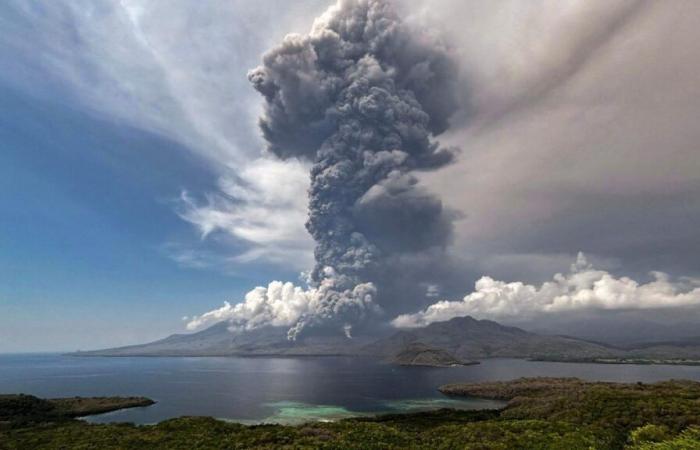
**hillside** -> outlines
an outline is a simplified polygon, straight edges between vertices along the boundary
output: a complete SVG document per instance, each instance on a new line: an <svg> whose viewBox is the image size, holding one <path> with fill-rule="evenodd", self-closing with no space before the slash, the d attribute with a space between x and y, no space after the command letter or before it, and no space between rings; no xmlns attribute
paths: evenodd
<svg viewBox="0 0 700 450"><path fill-rule="evenodd" d="M294 341L287 340L287 327L267 327L236 334L229 331L228 322L220 322L204 330L189 334L175 334L160 340L145 344L90 351L84 351L73 353L79 356L253 356L304 356L327 355L358 355L361 348L371 342L371 338L361 338L349 339L341 335L310 336Z"/></svg>
<svg viewBox="0 0 700 450"><path fill-rule="evenodd" d="M230 332L225 321L198 332L189 334L176 334L154 342L140 345L73 353L78 356L329 356L359 356L378 357L401 365L415 359L427 363L434 360L437 366L454 364L445 360L468 361L498 357L519 358L558 361L616 363L655 363L694 364L700 361L700 342L695 340L641 344L622 348L565 336L539 334L487 320L479 320L466 316L431 324L422 328L402 330L383 338L360 336L350 339L338 334L308 336L295 341L287 340L285 327L267 327L236 334ZM420 356L416 350L421 346L429 348L430 352Z"/></svg>
<svg viewBox="0 0 700 450"><path fill-rule="evenodd" d="M408 366L452 367L450 366L475 364L475 362L464 361L456 358L446 350L434 348L418 342L415 342L408 345L399 351L390 361L395 364Z"/></svg>
<svg viewBox="0 0 700 450"><path fill-rule="evenodd" d="M373 356L395 360L398 355L403 354L402 361L407 363L412 343L430 347L437 365L443 365L450 357L453 361L464 361L492 357L586 359L618 356L619 351L601 345L566 337L541 335L527 332L519 328L504 326L492 321L461 317L446 322L434 323L424 328L399 331L388 337L377 340L362 337L350 339L338 335L312 336L293 341L286 340L286 329L269 327L238 334L230 333L227 322L221 322L199 332L188 334L178 334L147 344L76 353L81 356L226 356L230 355L253 356L271 355L288 356L330 355Z"/></svg>
<svg viewBox="0 0 700 450"><path fill-rule="evenodd" d="M534 334L515 327L504 326L490 320L478 320L468 316L450 319L449 321L434 323L422 328L399 331L390 337L373 343L365 349L369 354L384 355L394 355L408 345L418 342L428 346L446 350L461 360L468 360L497 357L561 359L559 360L611 357L618 355L620 350L599 344L568 337Z"/></svg>

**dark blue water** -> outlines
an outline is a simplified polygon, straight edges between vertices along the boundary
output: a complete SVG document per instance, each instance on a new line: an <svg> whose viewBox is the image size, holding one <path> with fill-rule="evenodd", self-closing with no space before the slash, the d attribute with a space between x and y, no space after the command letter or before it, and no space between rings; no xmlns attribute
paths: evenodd
<svg viewBox="0 0 700 450"><path fill-rule="evenodd" d="M44 397L81 396L147 396L159 402L151 407L131 409L93 417L93 421L129 421L139 423L151 423L184 415L204 415L246 422L264 421L291 422L314 419L332 419L357 414L390 411L411 411L446 406L465 408L496 407L498 403L480 400L452 400L441 395L435 388L449 382L505 380L526 376L573 376L591 380L647 382L676 378L700 380L700 367L651 365L608 365L536 362L508 359L484 360L481 365L450 368L399 367L372 360L336 357L308 358L245 358L223 357L188 358L128 358L76 357L34 354L30 355L0 355L0 393L26 393Z"/></svg>

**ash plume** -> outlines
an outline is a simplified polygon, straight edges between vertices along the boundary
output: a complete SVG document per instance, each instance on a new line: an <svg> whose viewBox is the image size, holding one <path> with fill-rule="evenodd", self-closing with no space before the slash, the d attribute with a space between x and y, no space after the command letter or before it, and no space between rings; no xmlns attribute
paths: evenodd
<svg viewBox="0 0 700 450"><path fill-rule="evenodd" d="M259 122L269 152L281 158L301 158L312 162L307 229L315 241L315 266L310 273L309 282L314 293L315 305L297 319L288 335L293 339L308 326L340 326L349 334L350 327L396 299L383 290L387 263L401 259L402 255L443 248L451 238L452 218L439 199L420 187L413 172L437 169L453 160L456 149L441 147L433 138L447 129L449 117L457 110L456 92L457 68L446 47L426 33L404 24L389 3L381 0L341 0L316 20L309 35L288 35L281 44L264 54L262 65L250 71L248 77L253 86L264 98L264 113Z"/></svg>

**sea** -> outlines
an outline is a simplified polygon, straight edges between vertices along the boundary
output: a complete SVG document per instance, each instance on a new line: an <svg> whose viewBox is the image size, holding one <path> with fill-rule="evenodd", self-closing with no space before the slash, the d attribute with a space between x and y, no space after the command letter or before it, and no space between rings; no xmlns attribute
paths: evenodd
<svg viewBox="0 0 700 450"><path fill-rule="evenodd" d="M507 380L523 377L577 377L591 381L650 382L672 379L688 379L700 381L700 366L652 365L627 365L539 362L514 359L487 359L476 365L445 368L395 366L373 359L338 357L80 357L56 354L0 354L0 394L23 393L46 398L81 396L144 396L157 400L156 404L148 407L127 409L88 417L83 420L100 423L114 422L153 423L180 416L208 416L247 424L266 423L292 424L315 420L328 421L357 416L424 411L446 407L462 409L488 409L502 406L502 402L480 399L457 399L442 395L436 388L447 383Z"/></svg>

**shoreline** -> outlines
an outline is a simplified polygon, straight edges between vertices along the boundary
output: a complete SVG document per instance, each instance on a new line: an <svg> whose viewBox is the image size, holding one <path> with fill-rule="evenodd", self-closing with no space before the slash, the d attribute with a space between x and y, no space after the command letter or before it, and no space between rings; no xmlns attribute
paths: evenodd
<svg viewBox="0 0 700 450"><path fill-rule="evenodd" d="M672 359L642 358L604 358L582 359L564 359L542 358L529 358L528 361L537 362L577 363L582 364L620 365L657 365L680 366L686 366L690 367L695 366L700 366L700 360L690 359Z"/></svg>
<svg viewBox="0 0 700 450"><path fill-rule="evenodd" d="M64 416L48 415L43 409L49 401L25 395L27 402L0 404L0 441L12 448L54 449L59 448L152 449L231 448L337 448L360 449L369 448L424 449L447 448L564 448L574 450L596 448L614 450L625 448L646 449L646 443L665 442L668 448L697 448L700 444L700 415L696 409L700 397L700 382L683 380L643 383L592 382L576 378L537 377L495 382L459 383L441 386L439 390L456 397L496 399L507 403L497 409L458 410L447 408L418 412L378 414L367 417L351 417L334 420L310 420L294 425L258 424L251 426L204 416L184 416L144 425L122 422L96 424ZM22 411L26 417L18 417L17 411ZM630 442L645 445L629 447Z"/></svg>
<svg viewBox="0 0 700 450"><path fill-rule="evenodd" d="M659 365L682 366L700 366L700 360L692 359L681 359L671 358L667 359L651 358L578 358L572 359L540 357L535 358L527 357L490 357L475 359L459 364L442 365L418 364L397 364L378 356L366 355L336 354L239 354L164 354L154 355L132 354L127 355L105 354L86 354L87 352L72 352L68 353L42 353L46 354L52 354L69 357L94 358L278 358L282 359L309 358L353 358L375 360L406 367L421 367L446 368L477 365L483 360L513 359L534 362L568 363L589 364L622 365Z"/></svg>

